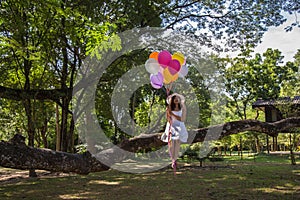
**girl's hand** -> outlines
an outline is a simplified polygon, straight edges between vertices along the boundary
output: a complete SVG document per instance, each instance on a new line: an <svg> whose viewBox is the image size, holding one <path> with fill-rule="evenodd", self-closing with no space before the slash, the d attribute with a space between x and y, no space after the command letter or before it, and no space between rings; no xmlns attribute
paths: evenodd
<svg viewBox="0 0 300 200"><path fill-rule="evenodd" d="M181 101L180 106L181 104L181 109L186 109L186 107L183 101L182 103Z"/></svg>

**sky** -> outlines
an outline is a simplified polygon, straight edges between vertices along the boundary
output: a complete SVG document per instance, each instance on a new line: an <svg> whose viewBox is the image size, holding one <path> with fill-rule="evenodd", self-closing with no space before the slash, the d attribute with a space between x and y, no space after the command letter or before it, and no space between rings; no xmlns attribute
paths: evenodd
<svg viewBox="0 0 300 200"><path fill-rule="evenodd" d="M288 20L283 24L281 26L275 27L270 27L266 33L264 35L262 39L262 43L258 44L258 46L254 49L255 53L261 53L265 52L268 48L277 49L282 52L282 54L284 57L283 61L285 62L294 60L293 57L296 53L298 48L299 50L300 48L300 28L294 27L292 31L288 32L287 32L283 29L292 23L295 22L295 17L291 15L287 16ZM236 56L239 52L234 52L230 54L228 54L232 57Z"/></svg>
<svg viewBox="0 0 300 200"><path fill-rule="evenodd" d="M295 17L289 16L287 22L286 22L282 25L278 27L271 27L265 34L262 40L263 42L260 44L255 48L255 52L261 53L266 51L267 49L268 48L279 49L284 57L284 61L294 61L293 57L296 53L298 48L299 50L300 48L300 28L294 27L292 31L287 33L284 29L284 28L295 21Z"/></svg>

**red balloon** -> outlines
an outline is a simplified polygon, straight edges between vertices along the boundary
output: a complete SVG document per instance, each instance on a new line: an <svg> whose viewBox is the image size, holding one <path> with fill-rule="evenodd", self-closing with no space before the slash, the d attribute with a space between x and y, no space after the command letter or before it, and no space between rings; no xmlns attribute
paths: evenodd
<svg viewBox="0 0 300 200"><path fill-rule="evenodd" d="M169 66L168 68L171 74L173 75L180 71L180 68L181 66L179 61L175 59L174 59L170 61Z"/></svg>

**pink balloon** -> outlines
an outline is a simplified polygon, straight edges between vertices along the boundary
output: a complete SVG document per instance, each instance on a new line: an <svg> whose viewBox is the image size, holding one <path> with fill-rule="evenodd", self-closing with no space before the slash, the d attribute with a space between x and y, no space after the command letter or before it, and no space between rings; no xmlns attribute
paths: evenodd
<svg viewBox="0 0 300 200"><path fill-rule="evenodd" d="M170 61L169 66L168 68L171 74L173 75L180 71L180 68L181 66L179 61L175 59L174 59Z"/></svg>
<svg viewBox="0 0 300 200"><path fill-rule="evenodd" d="M151 74L150 77L150 82L153 88L158 89L159 89L163 86L163 82L164 78L162 74L162 73L159 72L155 75Z"/></svg>
<svg viewBox="0 0 300 200"><path fill-rule="evenodd" d="M158 63L164 68L166 68L169 64L172 59L172 56L168 51L164 50L162 51L158 54Z"/></svg>

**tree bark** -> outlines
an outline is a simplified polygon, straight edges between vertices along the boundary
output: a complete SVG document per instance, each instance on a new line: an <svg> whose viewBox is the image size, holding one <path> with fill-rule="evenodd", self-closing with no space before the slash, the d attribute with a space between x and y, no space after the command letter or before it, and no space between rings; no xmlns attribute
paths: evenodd
<svg viewBox="0 0 300 200"><path fill-rule="evenodd" d="M60 150L61 144L61 140L60 127L59 112L59 108L57 103L56 105L56 116L55 114L56 118L55 116L56 120L56 151L60 151L61 149Z"/></svg>
<svg viewBox="0 0 300 200"><path fill-rule="evenodd" d="M69 102L67 98L63 98L62 100L62 104L61 111L62 109L61 116L60 132L61 138L61 144L60 149L63 151L67 152L68 150L69 139L68 134L68 114Z"/></svg>
<svg viewBox="0 0 300 200"><path fill-rule="evenodd" d="M72 117L70 121L70 128L68 133L69 135L69 141L68 148L69 146L68 152L73 153L74 153L74 144L75 140L74 142L75 137L74 139L75 124L74 118Z"/></svg>
<svg viewBox="0 0 300 200"><path fill-rule="evenodd" d="M256 134L255 136L255 147L256 153L260 153L261 151L260 141L258 136Z"/></svg>
<svg viewBox="0 0 300 200"><path fill-rule="evenodd" d="M80 174L86 174L93 172L108 170L109 166L104 165L89 153L81 154L75 154L31 147L25 145L25 137L18 135L16 135L10 142L0 141L0 166L19 169L38 169L59 172L72 172ZM236 121L214 126L195 130L189 132L190 136L195 136L191 143L200 142L210 136L207 134L213 134L215 130L221 132L219 139L226 136L246 131L255 131L264 133L270 136L274 136L281 131L296 127L300 127L300 118L290 118L271 123L254 120L246 120ZM143 149L158 148L168 144L160 140L161 133L156 133L152 134L143 134L124 141L119 144L119 147L127 151L136 152ZM112 148L103 151L96 155L110 159L112 164L119 162L124 159L123 155L116 153L116 148Z"/></svg>
<svg viewBox="0 0 300 200"><path fill-rule="evenodd" d="M7 142L1 141L0 144L0 153L1 157L0 164L1 166L6 167L18 169L38 169L51 171L56 172L73 172L79 174L87 174L91 172L101 171L109 169L109 168L102 164L89 153L81 154L73 154L45 149L35 148L25 145L25 138L20 135L16 135L11 141Z"/></svg>

